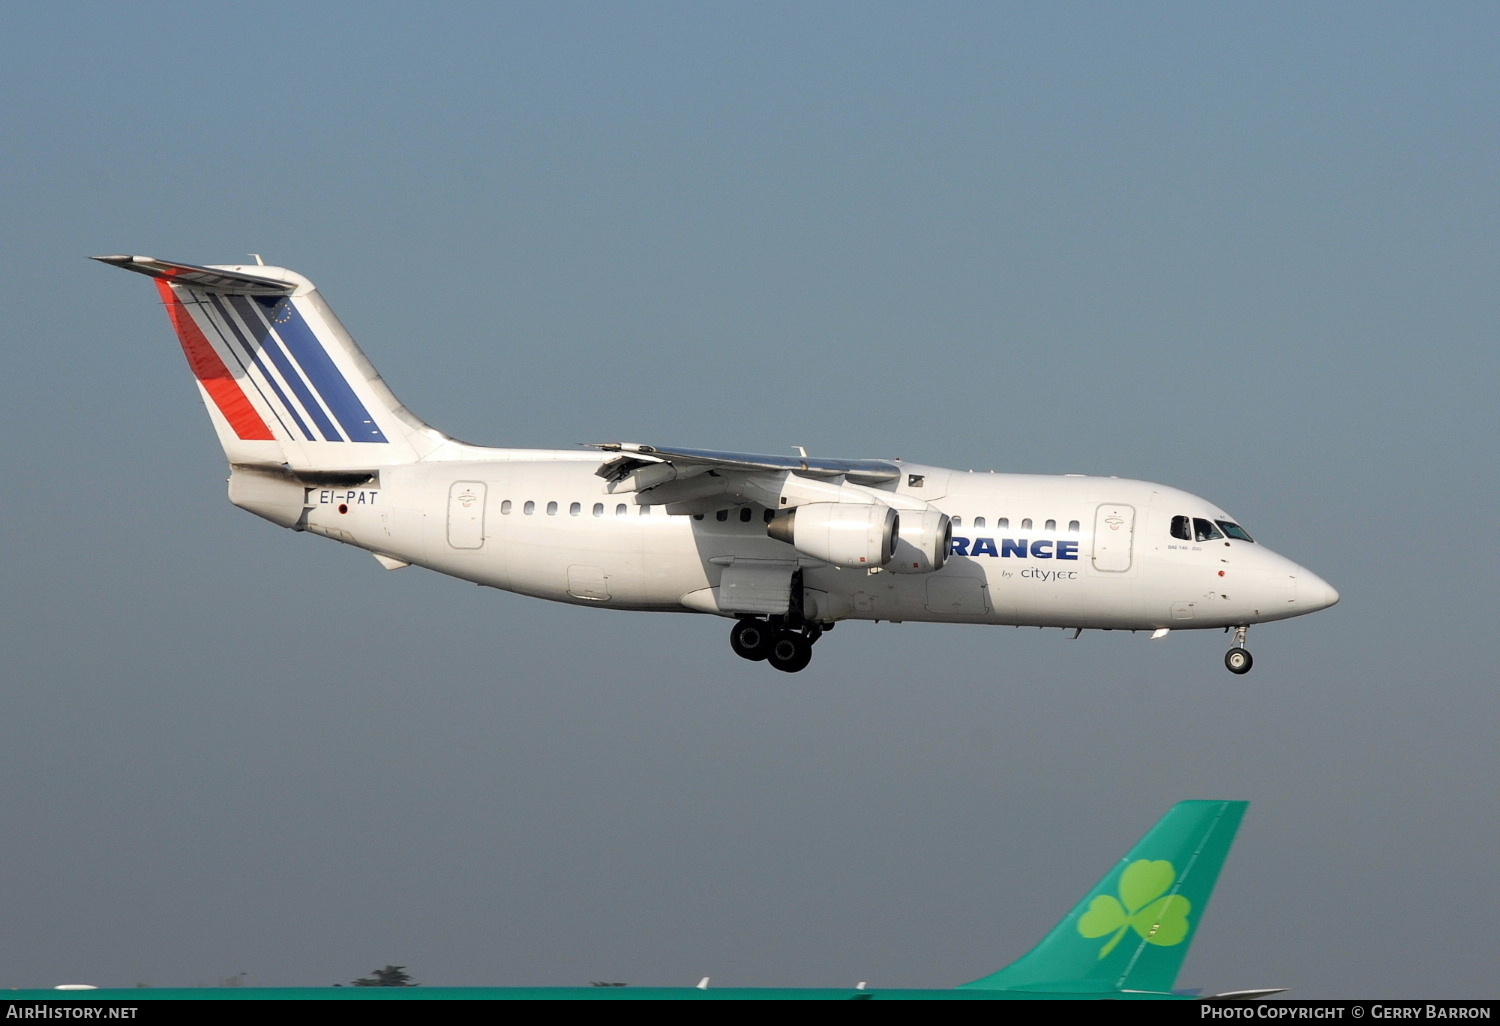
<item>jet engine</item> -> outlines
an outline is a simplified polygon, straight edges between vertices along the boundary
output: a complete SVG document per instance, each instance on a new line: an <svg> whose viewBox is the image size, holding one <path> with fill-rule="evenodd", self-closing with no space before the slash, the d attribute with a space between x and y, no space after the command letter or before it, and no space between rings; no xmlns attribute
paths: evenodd
<svg viewBox="0 0 1500 1026"><path fill-rule="evenodd" d="M907 511L901 512L900 531L893 557L886 567L889 572L905 574L922 574L936 571L944 565L952 547L952 525L948 515L931 509L919 512Z"/></svg>
<svg viewBox="0 0 1500 1026"><path fill-rule="evenodd" d="M804 504L772 520L767 527L768 536L792 545L800 552L839 566L884 566L892 558L898 543L900 518L896 510L883 505L828 502Z"/></svg>

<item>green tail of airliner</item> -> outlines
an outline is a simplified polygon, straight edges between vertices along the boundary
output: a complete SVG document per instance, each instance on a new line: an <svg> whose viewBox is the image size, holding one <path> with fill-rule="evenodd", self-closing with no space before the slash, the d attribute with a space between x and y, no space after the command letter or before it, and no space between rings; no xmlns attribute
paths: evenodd
<svg viewBox="0 0 1500 1026"><path fill-rule="evenodd" d="M1034 949L1011 965L962 988L1062 993L1126 991L1170 993L1249 802L1235 801L1185 801L1175 805Z"/></svg>

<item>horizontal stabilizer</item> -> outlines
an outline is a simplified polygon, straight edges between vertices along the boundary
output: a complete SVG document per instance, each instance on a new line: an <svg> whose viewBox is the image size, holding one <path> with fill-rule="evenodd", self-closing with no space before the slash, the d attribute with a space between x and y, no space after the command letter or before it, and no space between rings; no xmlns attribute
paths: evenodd
<svg viewBox="0 0 1500 1026"><path fill-rule="evenodd" d="M288 295L295 291L299 284L234 271L158 260L144 256L110 255L93 257L93 259L175 284L188 285L224 295L275 296Z"/></svg>

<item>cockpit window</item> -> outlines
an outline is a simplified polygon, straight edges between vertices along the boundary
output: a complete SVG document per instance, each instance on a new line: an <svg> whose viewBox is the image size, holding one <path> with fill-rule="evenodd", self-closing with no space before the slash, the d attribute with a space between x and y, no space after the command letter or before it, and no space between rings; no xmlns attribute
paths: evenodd
<svg viewBox="0 0 1500 1026"><path fill-rule="evenodd" d="M1221 532L1210 521L1200 518L1194 518L1194 541L1203 542L1222 538Z"/></svg>
<svg viewBox="0 0 1500 1026"><path fill-rule="evenodd" d="M1243 528L1233 522L1223 521L1216 521L1218 527L1222 529L1225 535L1231 538L1248 542L1253 542L1253 540Z"/></svg>
<svg viewBox="0 0 1500 1026"><path fill-rule="evenodd" d="M1191 529L1191 518L1184 516L1175 516L1172 518L1170 532L1172 537L1183 540L1191 540L1192 536Z"/></svg>

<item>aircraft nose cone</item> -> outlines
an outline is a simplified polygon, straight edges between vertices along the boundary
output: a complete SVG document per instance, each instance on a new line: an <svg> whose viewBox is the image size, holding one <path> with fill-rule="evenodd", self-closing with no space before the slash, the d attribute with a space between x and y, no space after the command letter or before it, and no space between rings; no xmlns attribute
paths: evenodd
<svg viewBox="0 0 1500 1026"><path fill-rule="evenodd" d="M1298 577L1298 604L1310 612L1328 608L1336 604L1340 598L1338 591L1318 576L1304 570Z"/></svg>

